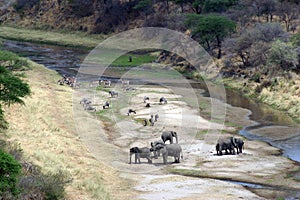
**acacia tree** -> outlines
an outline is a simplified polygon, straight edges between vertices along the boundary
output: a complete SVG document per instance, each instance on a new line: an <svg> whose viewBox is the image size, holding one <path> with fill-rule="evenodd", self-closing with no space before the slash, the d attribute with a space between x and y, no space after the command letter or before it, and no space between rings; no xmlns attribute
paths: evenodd
<svg viewBox="0 0 300 200"><path fill-rule="evenodd" d="M236 27L235 23L231 20L226 17L219 15L212 14L208 15L204 15L189 14L187 17L186 23L192 30L193 37L198 37L200 41L201 44L205 46L207 50L211 50L214 44L216 47L218 52L217 55L217 59L221 58L222 52L222 48L221 50L223 40L229 35L235 31Z"/></svg>
<svg viewBox="0 0 300 200"><path fill-rule="evenodd" d="M0 61L3 65L7 65L5 66L1 66L0 64L0 128L3 129L7 128L7 123L4 118L4 112L2 108L2 105L9 105L16 103L24 104L22 98L30 94L30 89L28 84L26 83L19 77L12 72L12 70L24 70L24 68L20 65L24 65L28 64L28 63L18 57L14 54L7 52L0 52Z"/></svg>

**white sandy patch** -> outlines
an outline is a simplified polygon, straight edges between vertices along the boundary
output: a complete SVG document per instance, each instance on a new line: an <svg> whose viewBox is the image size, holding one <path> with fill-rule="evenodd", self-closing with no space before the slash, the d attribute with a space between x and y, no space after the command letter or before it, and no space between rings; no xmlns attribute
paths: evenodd
<svg viewBox="0 0 300 200"><path fill-rule="evenodd" d="M159 200L167 200L180 199L188 197L193 196L197 199L234 199L238 198L251 199L263 199L249 191L245 190L240 186L230 183L225 183L221 181L210 179L201 179L186 177L181 177L174 175L143 175L142 178L143 180L140 185L135 187L136 190L141 191L146 193L139 196L140 199L144 199L148 200L152 199ZM217 189L220 193L216 193Z"/></svg>

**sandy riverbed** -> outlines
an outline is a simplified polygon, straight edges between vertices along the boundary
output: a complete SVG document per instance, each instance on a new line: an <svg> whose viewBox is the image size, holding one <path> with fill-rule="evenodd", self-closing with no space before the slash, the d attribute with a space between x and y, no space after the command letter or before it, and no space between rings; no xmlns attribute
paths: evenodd
<svg viewBox="0 0 300 200"><path fill-rule="evenodd" d="M135 195L134 199L217 199L259 199L264 197L269 198L276 198L286 194L284 192L271 190L251 191L240 185L219 180L225 179L291 188L296 191L300 189L299 184L290 178L286 178L287 172L298 169L293 162L279 155L279 150L263 142L251 141L246 140L244 154L215 156L215 142L219 136L232 135L233 127L226 127L221 123L213 123L201 117L199 111L194 109L185 102L182 96L175 93L167 88L152 87L148 86L127 94L123 91L119 90L122 95L115 99L109 98L107 93L97 92L92 95L83 91L78 91L75 96L77 100L89 94L96 102L103 102L103 99L108 99L114 107L104 113L114 123L104 123L99 121L96 116L86 115L84 119L80 117L77 125L81 138L95 157L120 171L120 177L124 178L133 184L129 186ZM162 165L162 159L153 159L153 164L149 164L142 158L142 164L128 164L128 151L131 146L150 146L150 142L158 140L163 130L173 130L178 133L179 143L183 149L184 159L178 164L171 164L174 158L168 158L169 165ZM250 113L246 110L228 106L227 120L243 126L253 124L248 118ZM202 179L176 175L168 175L171 168L181 170L191 170L201 172ZM149 119L151 114L159 114L160 118L154 126L143 126L140 119ZM151 108L146 108L143 100L143 96L149 96ZM166 104L160 105L158 99L163 96L170 100ZM136 115L126 116L129 108L136 110ZM75 117L80 115L82 109L79 105L75 111Z"/></svg>

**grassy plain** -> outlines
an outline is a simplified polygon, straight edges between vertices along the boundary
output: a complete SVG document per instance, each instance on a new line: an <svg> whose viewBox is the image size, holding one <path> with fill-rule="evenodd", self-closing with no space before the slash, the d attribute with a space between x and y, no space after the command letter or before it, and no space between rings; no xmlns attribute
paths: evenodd
<svg viewBox="0 0 300 200"><path fill-rule="evenodd" d="M112 188L118 188L123 191L127 190L121 187L126 185L118 176L118 172L111 167L95 159L82 142L80 138L77 134L73 119L73 115L72 98L73 90L67 86L61 86L56 83L60 76L55 72L35 63L31 63L31 70L26 71L26 80L30 85L32 91L32 95L24 99L25 105L14 105L5 109L6 118L10 125L9 129L3 135L2 133L0 138L19 144L28 160L42 167L42 170L47 173L56 172L60 170L72 180L68 185L66 189L68 199L84 200L89 199L123 199L118 196L118 192L111 192Z"/></svg>

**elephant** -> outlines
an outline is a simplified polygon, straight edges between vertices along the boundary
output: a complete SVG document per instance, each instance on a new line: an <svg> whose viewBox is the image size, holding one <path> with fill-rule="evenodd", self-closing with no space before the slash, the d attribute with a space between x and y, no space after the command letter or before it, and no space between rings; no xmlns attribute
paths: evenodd
<svg viewBox="0 0 300 200"><path fill-rule="evenodd" d="M148 161L148 163L152 163L151 157L151 153L149 148L147 147L138 148L140 147L132 147L132 149L131 147L129 151L130 153L130 159L129 164L131 164L131 158L134 153L135 155L135 164L139 163L140 165L141 161L140 163L140 158L146 158Z"/></svg>
<svg viewBox="0 0 300 200"><path fill-rule="evenodd" d="M162 155L163 159L163 163L166 164L167 164L167 160L168 156L173 156L174 158L174 162L176 163L180 163L180 156L181 154L181 159L183 159L182 150L181 146L179 144L173 143L174 144L169 144L163 145L159 144L154 147L154 150L159 151Z"/></svg>
<svg viewBox="0 0 300 200"><path fill-rule="evenodd" d="M242 153L242 149L244 149L244 141L242 139L238 138L233 138L233 142L235 145L235 149L236 147L237 154Z"/></svg>
<svg viewBox="0 0 300 200"><path fill-rule="evenodd" d="M178 137L176 132L174 131L164 131L161 136L162 139L164 143L168 140L169 140L171 145L173 142L173 137L177 138L176 139L176 143L178 143Z"/></svg>
<svg viewBox="0 0 300 200"><path fill-rule="evenodd" d="M217 155L222 155L222 150L225 150L226 152L227 155L228 153L228 149L230 153L231 154L235 155L235 150L236 144L234 142L234 138L232 137L228 137L224 138L219 138L217 143L216 146Z"/></svg>
<svg viewBox="0 0 300 200"><path fill-rule="evenodd" d="M158 158L159 155L160 157L160 149L156 150L155 150L157 146L160 146L158 145L163 146L166 144L162 141L160 140L158 141L151 142L151 147L150 151L154 152L154 157L157 158Z"/></svg>
<svg viewBox="0 0 300 200"><path fill-rule="evenodd" d="M109 94L111 98L118 97L118 92L113 91L109 91Z"/></svg>
<svg viewBox="0 0 300 200"><path fill-rule="evenodd" d="M166 104L167 103L167 99L165 97L161 97L159 101L161 105L162 103Z"/></svg>

